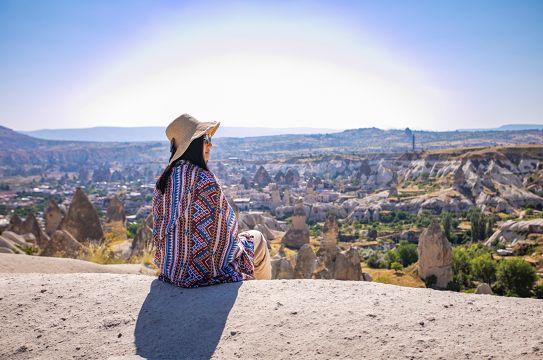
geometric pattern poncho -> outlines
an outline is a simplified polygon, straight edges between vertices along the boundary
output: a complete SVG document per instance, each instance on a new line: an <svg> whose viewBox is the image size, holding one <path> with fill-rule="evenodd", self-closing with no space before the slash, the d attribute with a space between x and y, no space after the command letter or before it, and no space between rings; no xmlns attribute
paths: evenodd
<svg viewBox="0 0 543 360"><path fill-rule="evenodd" d="M235 213L225 197L220 185L212 172L203 169L185 160L180 160L173 168L164 195L155 188L152 204L153 210L153 240L156 250L153 263L160 269L159 279L177 286L186 287L195 287L254 279L254 239L247 233L238 234L238 224Z"/></svg>

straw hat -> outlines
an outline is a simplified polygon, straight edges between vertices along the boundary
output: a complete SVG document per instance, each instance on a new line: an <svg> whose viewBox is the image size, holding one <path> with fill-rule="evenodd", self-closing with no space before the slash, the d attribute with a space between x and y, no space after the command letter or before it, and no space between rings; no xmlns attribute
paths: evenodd
<svg viewBox="0 0 543 360"><path fill-rule="evenodd" d="M166 135L170 143L174 140L176 148L176 152L172 157L169 164L181 157L192 141L207 133L212 137L220 125L220 122L201 122L187 114L183 114L171 122L166 129Z"/></svg>

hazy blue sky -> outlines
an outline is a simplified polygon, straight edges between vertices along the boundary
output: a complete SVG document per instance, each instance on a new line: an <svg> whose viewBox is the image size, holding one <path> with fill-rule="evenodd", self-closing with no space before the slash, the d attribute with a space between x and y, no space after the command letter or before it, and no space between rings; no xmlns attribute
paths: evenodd
<svg viewBox="0 0 543 360"><path fill-rule="evenodd" d="M179 114L187 112L203 120L218 120L227 126L302 127L350 128L376 126L382 128L446 129L492 127L508 123L543 123L543 1L312 1L127 1L0 1L0 124L19 130L72 127L165 125Z"/></svg>

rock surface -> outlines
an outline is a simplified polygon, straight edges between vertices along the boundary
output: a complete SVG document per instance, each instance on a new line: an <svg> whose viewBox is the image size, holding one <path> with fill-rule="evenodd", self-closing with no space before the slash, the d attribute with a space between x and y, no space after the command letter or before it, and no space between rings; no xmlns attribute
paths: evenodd
<svg viewBox="0 0 543 360"><path fill-rule="evenodd" d="M103 231L97 211L81 188L77 188L75 192L66 216L62 224L62 229L68 231L78 241L82 243L98 243L103 239L104 235Z"/></svg>
<svg viewBox="0 0 543 360"><path fill-rule="evenodd" d="M106 222L117 222L115 221L121 222L125 225L126 219L125 211L123 204L116 195L109 199L108 206L106 212Z"/></svg>
<svg viewBox="0 0 543 360"><path fill-rule="evenodd" d="M11 273L35 273L50 274L83 273L104 273L127 274L149 274L140 264L126 264L104 265L77 259L37 256L22 256L14 254L0 254L0 274Z"/></svg>
<svg viewBox="0 0 543 360"><path fill-rule="evenodd" d="M311 279L314 273L317 268L317 257L315 253L309 244L306 244L301 247L296 255L296 261L294 269L294 277L300 279Z"/></svg>
<svg viewBox="0 0 543 360"><path fill-rule="evenodd" d="M288 259L280 257L275 257L271 259L272 273L272 279L294 279L294 270L291 263Z"/></svg>
<svg viewBox="0 0 543 360"><path fill-rule="evenodd" d="M139 222L137 228L136 235L131 244L130 253L130 257L136 256L140 256L146 251L150 252L153 248L153 238L152 233L153 219L152 214L149 214L145 220Z"/></svg>
<svg viewBox="0 0 543 360"><path fill-rule="evenodd" d="M308 227L306 223L306 215L302 199L298 199L298 200L294 208L294 213L292 217L292 225L287 231L282 239L282 243L286 246L290 248L296 249L300 249L304 244L308 244L310 236Z"/></svg>
<svg viewBox="0 0 543 360"><path fill-rule="evenodd" d="M423 280L435 274L437 280L435 286L439 288L446 288L447 284L451 281L453 276L452 267L452 249L451 245L443 233L440 225L437 220L433 220L429 227L420 234L418 246L418 274Z"/></svg>
<svg viewBox="0 0 543 360"><path fill-rule="evenodd" d="M36 218L33 213L29 213L22 224L20 230L19 234L26 234L30 233L34 235L36 239L36 244L40 249L46 246L49 240L48 236L44 232L41 228Z"/></svg>
<svg viewBox="0 0 543 360"><path fill-rule="evenodd" d="M62 211L58 205L54 200L50 200L50 201L44 213L45 229L46 235L51 236L57 230L58 230L61 223L64 215Z"/></svg>
<svg viewBox="0 0 543 360"><path fill-rule="evenodd" d="M267 186L272 180L271 177L267 171L263 166L260 166L256 172L253 179L253 182L257 184L261 187Z"/></svg>
<svg viewBox="0 0 543 360"><path fill-rule="evenodd" d="M487 283L482 283L478 285L475 292L477 294L493 294L493 292L489 284Z"/></svg>
<svg viewBox="0 0 543 360"><path fill-rule="evenodd" d="M41 256L65 257L72 258L79 258L82 253L85 249L83 245L76 240L70 233L64 230L58 230L53 233L48 244L40 253Z"/></svg>
<svg viewBox="0 0 543 360"><path fill-rule="evenodd" d="M543 219L532 219L534 220L519 221L509 220L502 224L499 229L495 231L489 239L485 243L486 246L495 247L499 245L508 246L515 245L517 242L525 240L529 234L543 234Z"/></svg>
<svg viewBox="0 0 543 360"><path fill-rule="evenodd" d="M396 286L377 283L315 280L289 280L251 281L191 289L177 288L148 276L109 274L0 274L0 291L2 315L0 358L19 359L97 358L212 359L327 359L336 358L359 359L460 359L541 359L543 354L543 331L540 320L543 316L543 304L541 300L458 293Z"/></svg>

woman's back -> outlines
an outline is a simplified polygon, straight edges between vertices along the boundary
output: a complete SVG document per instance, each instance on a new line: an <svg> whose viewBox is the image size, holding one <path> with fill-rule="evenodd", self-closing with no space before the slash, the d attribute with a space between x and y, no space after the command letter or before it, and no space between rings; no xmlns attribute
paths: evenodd
<svg viewBox="0 0 543 360"><path fill-rule="evenodd" d="M164 194L155 189L153 200L153 236L156 250L155 263L160 270L160 278L179 286L192 287L245 280L253 278L253 259L254 253L253 242L245 236L238 236L238 225L234 211L228 203L220 186L213 174L185 160L180 160L172 169Z"/></svg>

